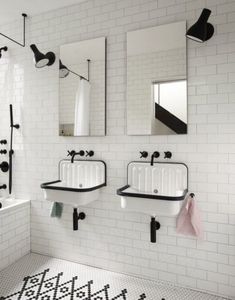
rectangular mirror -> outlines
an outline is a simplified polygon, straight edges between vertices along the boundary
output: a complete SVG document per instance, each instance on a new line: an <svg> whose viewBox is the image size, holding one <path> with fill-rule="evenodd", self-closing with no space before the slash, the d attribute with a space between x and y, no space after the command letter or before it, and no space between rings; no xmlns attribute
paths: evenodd
<svg viewBox="0 0 235 300"><path fill-rule="evenodd" d="M187 63L186 40L185 34L186 32L186 23L185 21L129 32L127 34L127 135L156 135L187 134Z"/></svg>
<svg viewBox="0 0 235 300"><path fill-rule="evenodd" d="M62 136L104 136L106 132L106 41L105 37L93 39L64 45L60 46L59 85L59 134Z"/></svg>

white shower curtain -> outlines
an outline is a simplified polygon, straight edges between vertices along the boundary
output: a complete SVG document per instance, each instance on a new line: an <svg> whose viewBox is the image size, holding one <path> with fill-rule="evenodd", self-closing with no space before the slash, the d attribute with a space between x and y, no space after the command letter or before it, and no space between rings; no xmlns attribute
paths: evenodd
<svg viewBox="0 0 235 300"><path fill-rule="evenodd" d="M76 94L75 109L74 133L74 136L88 136L90 133L90 84L87 80L83 79L80 79L78 89Z"/></svg>

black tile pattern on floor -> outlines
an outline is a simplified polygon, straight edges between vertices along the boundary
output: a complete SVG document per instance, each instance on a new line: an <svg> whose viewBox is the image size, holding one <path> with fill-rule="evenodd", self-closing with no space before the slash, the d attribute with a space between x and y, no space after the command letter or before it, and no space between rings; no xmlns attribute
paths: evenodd
<svg viewBox="0 0 235 300"><path fill-rule="evenodd" d="M119 294L111 298L109 296L109 291L110 285L106 284L103 288L95 292L92 292L92 288L93 280L88 281L85 285L76 287L78 277L76 276L65 282L61 283L61 277L63 276L63 272L58 273L56 276L51 277L47 279L50 269L45 269L44 271L34 275L25 277L22 284L21 290L10 295L6 296L1 296L0 300L54 300L69 299L73 300L77 299L82 300L127 300L127 289L123 289ZM146 297L145 293L142 293L137 300L144 300Z"/></svg>

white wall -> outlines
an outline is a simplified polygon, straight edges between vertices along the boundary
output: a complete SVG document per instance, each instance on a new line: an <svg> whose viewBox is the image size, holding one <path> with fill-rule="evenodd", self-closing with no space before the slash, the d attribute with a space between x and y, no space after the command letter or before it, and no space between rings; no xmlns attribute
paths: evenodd
<svg viewBox="0 0 235 300"><path fill-rule="evenodd" d="M0 270L5 268L23 256L30 252L30 202L27 202L20 205L13 207L9 209L5 209L0 212Z"/></svg>
<svg viewBox="0 0 235 300"><path fill-rule="evenodd" d="M15 135L14 182L14 192L18 197L29 196L32 200L32 250L113 270L150 278L167 280L182 285L234 297L235 292L235 122L235 2L228 0L201 0L197 1L181 0L91 0L78 5L29 18L27 22L27 48L22 48L1 38L1 44L9 45L9 52L0 61L0 98L1 104L0 137L9 137L9 103L13 102L16 119L23 126ZM210 19L215 26L215 36L203 45L188 40L189 124L189 134L182 136L152 136L134 137L126 136L125 118L126 98L126 32L128 31L187 19L189 26L198 17L203 7L209 7L214 12ZM107 64L107 126L108 136L100 138L67 138L58 136L58 64L37 71L32 62L32 53L28 46L34 41L41 51L54 50L58 59L59 45L100 36L107 36L108 59ZM149 243L149 216L121 211L116 189L126 183L126 166L129 161L138 159L138 150L155 151L172 150L174 161L185 162L189 167L189 187L196 195L197 202L202 211L205 229L205 241L200 241L175 234L175 218L160 218L161 226L156 244ZM50 205L44 201L40 183L57 178L57 162L66 155L66 149L94 149L96 158L106 160L108 169L108 185L103 191L101 199L84 208L88 218L82 222L78 232L72 232L72 209L66 206L62 220L51 219L49 215ZM1 28L1 32L21 38L21 21Z"/></svg>

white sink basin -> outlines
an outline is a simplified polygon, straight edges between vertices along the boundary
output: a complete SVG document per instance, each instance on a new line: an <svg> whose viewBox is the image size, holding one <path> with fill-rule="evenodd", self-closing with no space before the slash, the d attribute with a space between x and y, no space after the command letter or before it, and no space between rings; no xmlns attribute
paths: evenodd
<svg viewBox="0 0 235 300"><path fill-rule="evenodd" d="M91 202L97 200L99 197L100 191L103 186L106 186L106 164L102 161L98 161L74 160L74 164L69 160L62 160L59 164L59 180L54 181L41 184L41 187L44 191L44 196L46 200L54 202L59 202L72 205L73 207L77 207L86 205Z"/></svg>
<svg viewBox="0 0 235 300"><path fill-rule="evenodd" d="M188 169L186 165L181 163L155 163L152 167L149 163L143 162L131 162L128 166L128 184L117 190L117 194L121 196L121 208L131 211L147 213L147 214L160 216L163 215L174 215L178 214L181 207L181 201L184 200L188 190Z"/></svg>

